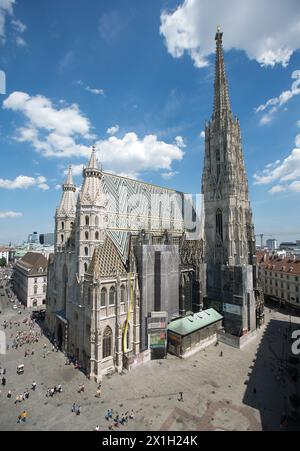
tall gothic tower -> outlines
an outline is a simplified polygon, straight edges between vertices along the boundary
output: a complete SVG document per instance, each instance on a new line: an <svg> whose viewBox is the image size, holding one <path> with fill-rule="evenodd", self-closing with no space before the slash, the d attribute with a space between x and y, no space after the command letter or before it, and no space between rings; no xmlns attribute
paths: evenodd
<svg viewBox="0 0 300 451"><path fill-rule="evenodd" d="M69 167L66 181L63 185L63 192L60 204L56 211L55 220L55 250L58 252L63 250L67 243L71 235L72 230L74 225L76 214L76 187L73 182L72 173L72 168L70 165Z"/></svg>
<svg viewBox="0 0 300 451"><path fill-rule="evenodd" d="M80 195L78 199L76 226L76 251L78 259L78 275L82 277L87 270L91 261L93 254L95 248L104 243L105 237L106 213L106 200L102 185L102 171L97 162L95 148L93 148L88 166L83 171L83 183Z"/></svg>
<svg viewBox="0 0 300 451"><path fill-rule="evenodd" d="M232 113L229 98L222 43L223 33L218 29L216 36L216 57L214 95L214 110L210 121L206 124L205 133L205 156L202 183L202 192L204 196L205 220L205 261L207 265L207 299L209 304L214 306L224 314L224 321L225 329L232 334L241 336L254 328L253 310L255 303L253 288L253 271L255 248L254 228L252 224L252 215L248 195L248 182L244 162L239 121Z"/></svg>

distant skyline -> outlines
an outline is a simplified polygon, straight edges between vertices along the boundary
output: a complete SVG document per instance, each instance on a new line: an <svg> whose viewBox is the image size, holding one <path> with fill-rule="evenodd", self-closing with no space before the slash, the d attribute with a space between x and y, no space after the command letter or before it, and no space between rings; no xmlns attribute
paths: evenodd
<svg viewBox="0 0 300 451"><path fill-rule="evenodd" d="M72 2L66 0L37 2L33 0L0 0L0 70L6 74L6 93L0 96L0 243L21 242L32 232L53 233L55 208L59 203L67 165L73 164L76 186L80 186L82 165L86 164L92 144L96 145L99 159L105 170L191 193L200 193L204 148L204 127L212 112L213 100L215 33L218 25L222 29L230 97L233 113L240 118L245 159L256 234L265 233L264 240L274 236L279 242L300 239L300 65L300 2L296 0L253 0L246 5L237 0L153 0L149 2L137 0L93 0Z"/></svg>

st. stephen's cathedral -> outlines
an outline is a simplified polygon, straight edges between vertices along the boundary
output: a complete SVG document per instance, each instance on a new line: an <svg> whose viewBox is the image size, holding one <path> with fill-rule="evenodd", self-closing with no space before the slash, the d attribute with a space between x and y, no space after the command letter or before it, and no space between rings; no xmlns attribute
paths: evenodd
<svg viewBox="0 0 300 451"><path fill-rule="evenodd" d="M232 336L242 337L256 330L261 317L261 294L256 280L255 238L248 192L248 183L244 162L239 121L231 112L222 45L222 33L218 30L216 36L216 59L213 114L205 129L205 153L200 206L190 197L180 192L104 172L98 163L94 148L88 164L83 170L82 190L77 195L70 167L63 189L62 199L55 215L55 252L49 259L46 320L48 329L64 352L77 360L91 378L99 382L104 374L130 367L130 362L144 362L149 354L148 319L152 312L166 312L167 322L212 307L222 314L224 331Z"/></svg>

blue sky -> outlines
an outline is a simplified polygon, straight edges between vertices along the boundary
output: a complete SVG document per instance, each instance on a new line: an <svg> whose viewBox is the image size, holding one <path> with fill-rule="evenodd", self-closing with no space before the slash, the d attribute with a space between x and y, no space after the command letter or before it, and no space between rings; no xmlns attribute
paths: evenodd
<svg viewBox="0 0 300 451"><path fill-rule="evenodd" d="M300 3L296 0L253 0L247 10L240 8L238 0L197 0L87 0L57 0L38 2L34 0L0 0L0 69L6 73L6 93L0 96L0 242L20 242L32 231L43 233L53 230L55 209L60 199L59 185L63 182L65 168L72 163L77 174L88 157L90 147L95 143L105 169L190 193L198 193L201 187L204 141L201 133L212 112L214 69L214 37L217 25L223 28L226 63L232 109L240 120L256 233L274 234L281 240L300 239L300 108L300 71ZM82 176L75 175L76 184L80 186Z"/></svg>

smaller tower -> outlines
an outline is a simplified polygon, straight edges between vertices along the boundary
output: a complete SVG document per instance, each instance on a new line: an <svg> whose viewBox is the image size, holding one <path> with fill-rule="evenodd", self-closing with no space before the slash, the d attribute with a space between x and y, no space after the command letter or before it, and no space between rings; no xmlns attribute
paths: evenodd
<svg viewBox="0 0 300 451"><path fill-rule="evenodd" d="M78 265L77 271L79 276L83 276L87 270L91 261L95 248L104 243L105 238L106 212L106 199L102 185L102 168L99 168L96 157L96 151L94 146L92 152L88 165L83 170L83 183L77 206L76 237L76 249Z"/></svg>
<svg viewBox="0 0 300 451"><path fill-rule="evenodd" d="M56 211L55 218L55 251L58 252L63 251L70 237L75 220L76 214L76 187L73 182L72 172L72 168L73 167L69 166L66 181L63 185L63 192L60 204Z"/></svg>

